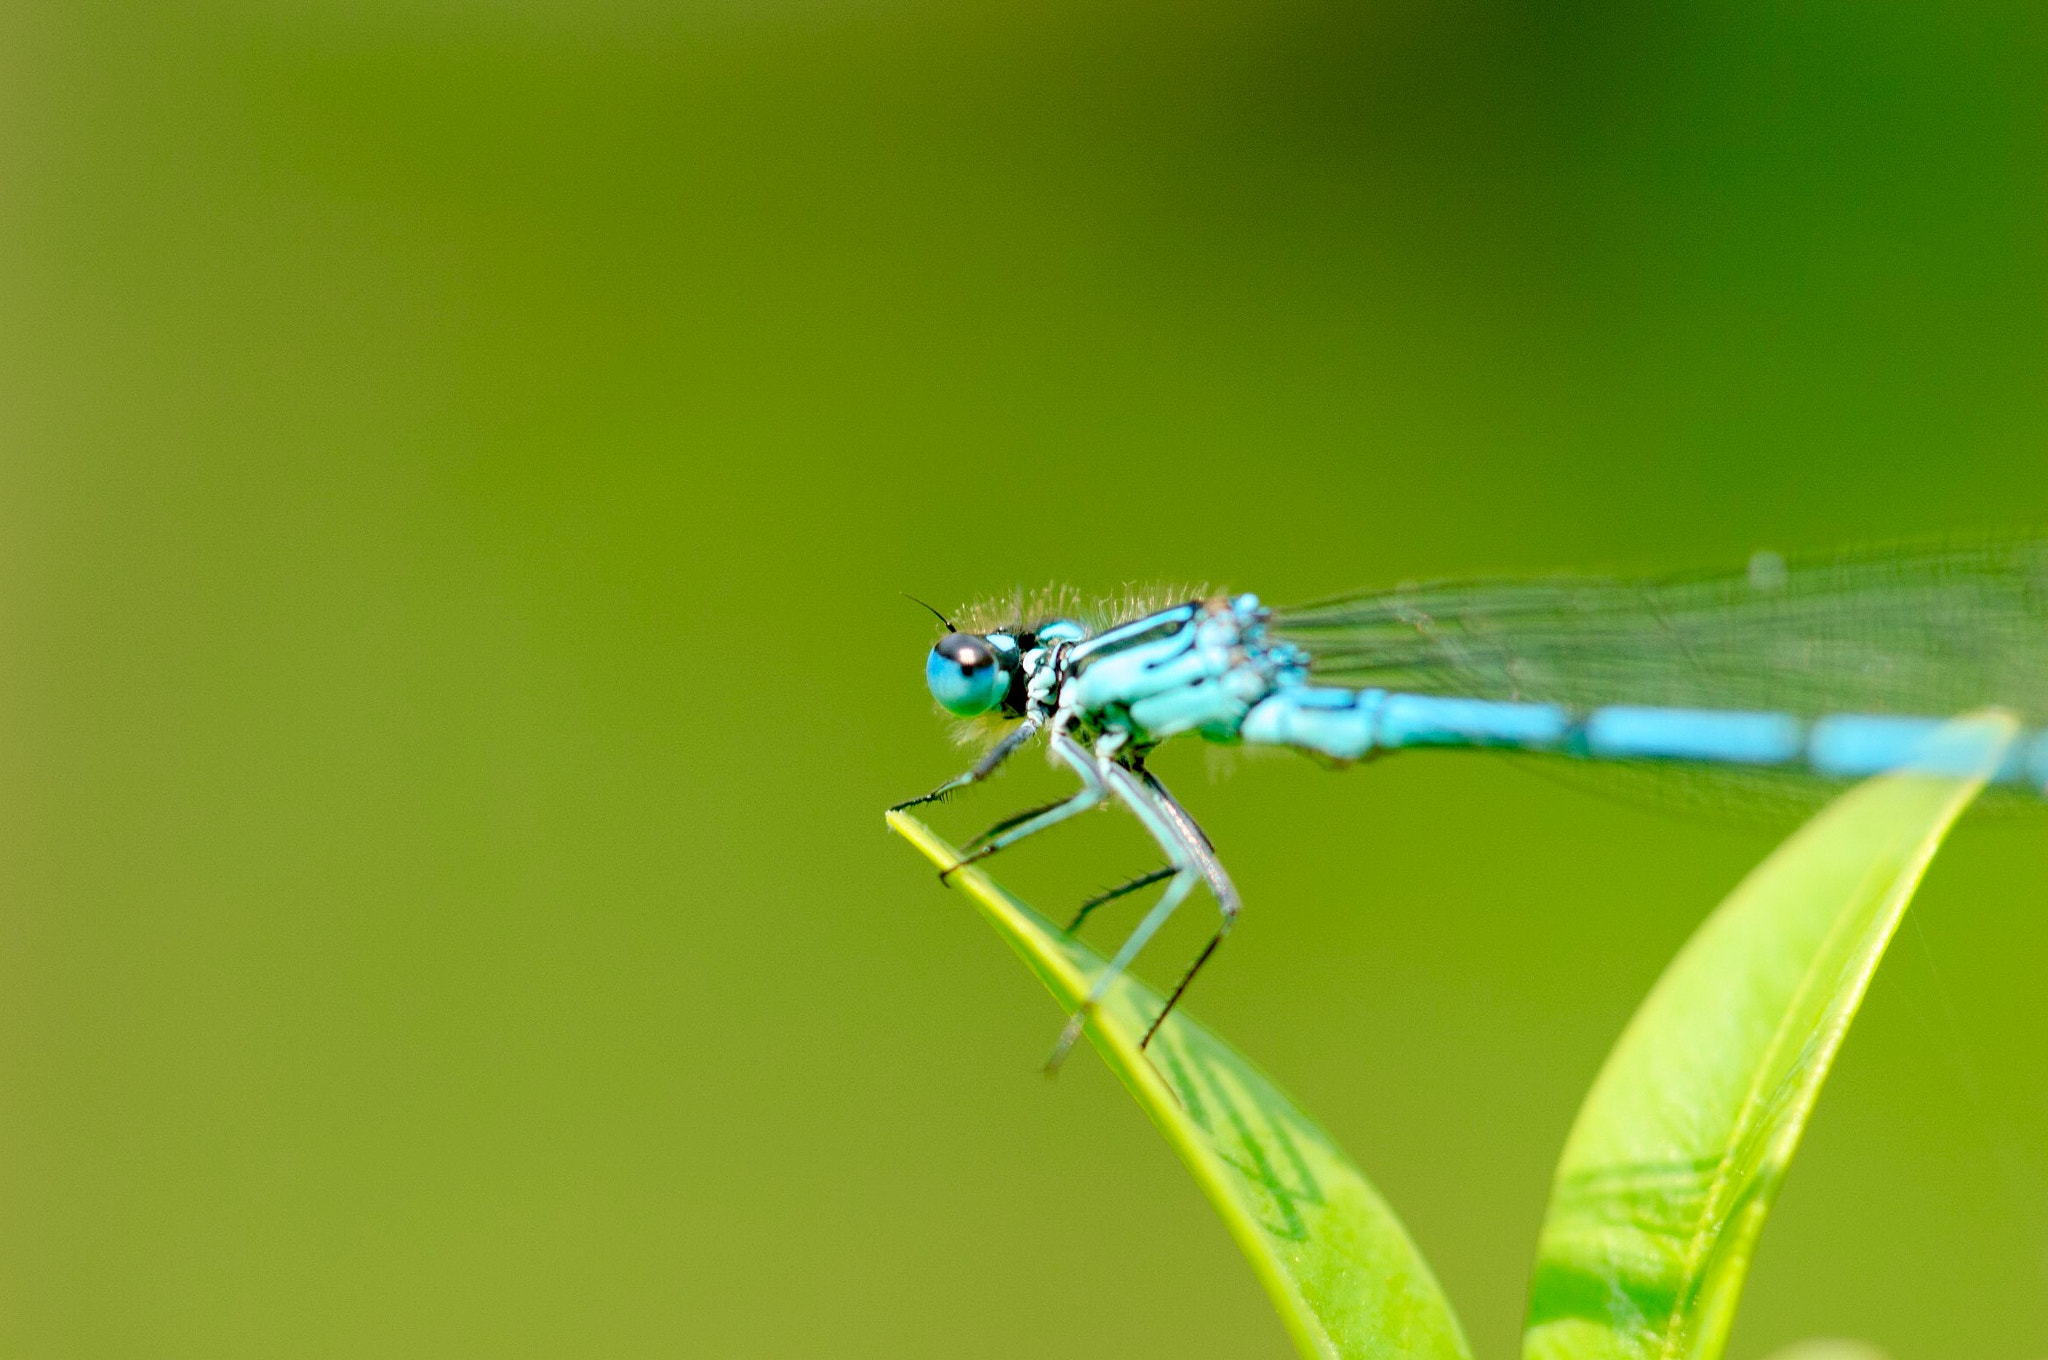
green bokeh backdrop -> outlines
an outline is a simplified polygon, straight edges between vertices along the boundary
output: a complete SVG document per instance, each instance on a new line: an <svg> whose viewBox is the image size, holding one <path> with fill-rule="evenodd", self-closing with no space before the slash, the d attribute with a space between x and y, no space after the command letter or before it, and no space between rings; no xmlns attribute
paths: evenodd
<svg viewBox="0 0 2048 1360"><path fill-rule="evenodd" d="M1284 1335L1193 1186L1092 1058L1049 1088L1034 1075L1058 1016L996 940L880 824L879 809L958 766L917 676L929 626L898 590L949 603L1021 583L1199 579L1285 598L1445 572L1680 565L1974 526L2048 523L2047 19L2028 4L1067 3L225 0L172 6L24 3L0 11L0 1325L0 1353L24 1356L1284 1356ZM1162 762L1230 859L1251 913L1192 1003L1325 1119L1409 1220L1489 1360L1510 1355L1549 1167L1607 1044L1667 956L1773 836L1609 802L1497 763L1417 757L1339 776L1284 758L1215 778L1196 749ZM1763 1245L1735 1356L1816 1332L1866 1336L1905 1360L2041 1355L2048 1346L2048 841L2023 824L1965 831L1945 854L1873 995ZM1005 879L1050 908L1145 861L1135 832L1108 819L1006 862ZM1036 764L940 822L957 834L1051 786Z"/></svg>

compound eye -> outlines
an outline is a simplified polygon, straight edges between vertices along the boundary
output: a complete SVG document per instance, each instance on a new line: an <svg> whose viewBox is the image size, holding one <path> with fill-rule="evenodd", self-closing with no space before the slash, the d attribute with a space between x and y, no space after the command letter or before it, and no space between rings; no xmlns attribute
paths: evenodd
<svg viewBox="0 0 2048 1360"><path fill-rule="evenodd" d="M988 711L1000 701L1008 689L1008 678L987 639L979 635L954 633L939 640L927 658L926 673L928 688L941 705L958 716L971 717Z"/></svg>

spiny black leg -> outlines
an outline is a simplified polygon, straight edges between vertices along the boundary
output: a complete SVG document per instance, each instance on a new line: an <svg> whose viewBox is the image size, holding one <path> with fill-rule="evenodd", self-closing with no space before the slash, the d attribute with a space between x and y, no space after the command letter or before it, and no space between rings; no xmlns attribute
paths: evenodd
<svg viewBox="0 0 2048 1360"><path fill-rule="evenodd" d="M949 883L951 874L994 853L999 848L989 843L996 837L1013 828L1024 824L1044 814L1066 805L1072 799L1055 799L1045 804L1028 809L996 823L974 837L964 846L961 858L954 864L939 872L941 883Z"/></svg>
<svg viewBox="0 0 2048 1360"><path fill-rule="evenodd" d="M929 792L889 806L888 812L900 812L929 803L940 802L974 781L970 774L957 777Z"/></svg>
<svg viewBox="0 0 2048 1360"><path fill-rule="evenodd" d="M1205 832L1149 769L1140 768L1138 773L1174 824L1184 844L1200 868L1217 902L1221 919L1216 931L1182 977L1140 1042L1141 1050L1148 1044L1229 932L1241 910L1241 900Z"/></svg>
<svg viewBox="0 0 2048 1360"><path fill-rule="evenodd" d="M1225 922L1211 938L1175 987L1159 1014L1145 1032L1139 1045L1141 1051L1147 1046L1187 990L1197 974L1215 951L1228 931L1230 922L1227 918Z"/></svg>
<svg viewBox="0 0 2048 1360"><path fill-rule="evenodd" d="M1108 790L1088 753L1064 733L1056 730L1050 740L1054 756L1069 767L1081 781L1082 787L1075 795L1002 824L1007 828L984 833L981 844L938 875L942 883L949 883L951 874L971 864L984 859L1025 838L1097 805L1107 796Z"/></svg>
<svg viewBox="0 0 2048 1360"><path fill-rule="evenodd" d="M1115 762L1115 747L1106 749L1098 742L1098 769L1106 786L1131 810L1175 869L1164 892L1095 977L1065 1026L1045 1064L1048 1073L1057 1069L1084 1031L1085 1025L1115 983L1172 916L1202 876L1190 851L1194 848L1189 835L1165 810L1157 795L1128 767Z"/></svg>
<svg viewBox="0 0 2048 1360"><path fill-rule="evenodd" d="M1102 905L1154 883L1172 876L1177 870L1171 866L1164 866L1097 895L1084 902L1066 928L1067 935L1073 935L1093 911Z"/></svg>
<svg viewBox="0 0 2048 1360"><path fill-rule="evenodd" d="M1020 812L995 823L968 841L964 849L971 850L1005 831L1067 802L1068 798L1059 798Z"/></svg>
<svg viewBox="0 0 2048 1360"><path fill-rule="evenodd" d="M1012 754L1035 735L1040 725L1037 719L1027 717L1019 727L1008 734L967 772L948 781L930 792L894 805L888 810L894 812L941 800L959 789L986 779Z"/></svg>

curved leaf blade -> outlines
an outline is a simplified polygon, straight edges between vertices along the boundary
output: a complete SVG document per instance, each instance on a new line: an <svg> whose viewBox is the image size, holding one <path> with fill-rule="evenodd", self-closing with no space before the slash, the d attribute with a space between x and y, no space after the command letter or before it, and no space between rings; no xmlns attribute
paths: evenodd
<svg viewBox="0 0 2048 1360"><path fill-rule="evenodd" d="M1302 1354L1317 1360L1470 1360L1469 1348L1436 1279L1390 1208L1334 1142L1243 1056L1177 1009L1144 1052L1136 1046L1162 998L1128 975L1115 984L1086 1033L1183 1162L1249 1260ZM1105 961L971 867L952 879L1068 1011L1077 1005ZM959 854L914 817L891 812L888 824L941 867L957 863Z"/></svg>
<svg viewBox="0 0 2048 1360"><path fill-rule="evenodd" d="M1751 873L1686 944L1633 1017L1584 1103L1564 1149L1541 1236L1524 1337L1524 1360L1715 1360L1723 1348L1757 1239L1832 1063L1883 953L1941 839L2002 760L2017 729L2011 717L1994 713L1950 723L1930 742L1913 769L1869 780L1830 804Z"/></svg>
<svg viewBox="0 0 2048 1360"><path fill-rule="evenodd" d="M1771 1352L1764 1360L1890 1360L1889 1354L1869 1342L1847 1338L1813 1338L1795 1342Z"/></svg>

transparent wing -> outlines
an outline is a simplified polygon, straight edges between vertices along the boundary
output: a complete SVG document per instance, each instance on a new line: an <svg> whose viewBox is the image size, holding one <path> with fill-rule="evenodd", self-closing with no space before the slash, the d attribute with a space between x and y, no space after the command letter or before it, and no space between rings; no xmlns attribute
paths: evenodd
<svg viewBox="0 0 2048 1360"><path fill-rule="evenodd" d="M2048 541L2031 538L1858 552L1791 564L1761 553L1747 571L1635 580L1557 577L1523 581L1454 581L1359 593L1276 611L1273 631L1309 651L1319 680L1426 692L1595 706L1613 703L1775 710L1810 716L1837 711L1942 715L1998 704L2037 724L2048 718Z"/></svg>

